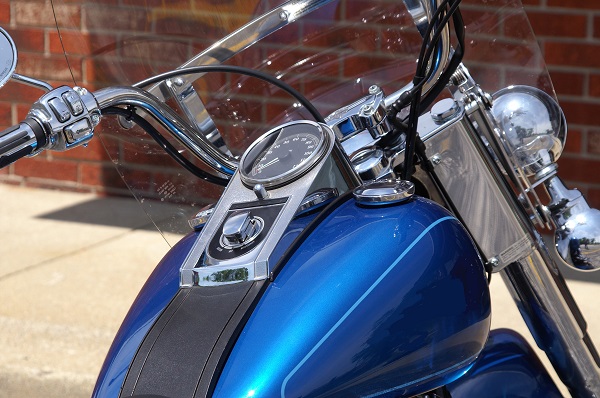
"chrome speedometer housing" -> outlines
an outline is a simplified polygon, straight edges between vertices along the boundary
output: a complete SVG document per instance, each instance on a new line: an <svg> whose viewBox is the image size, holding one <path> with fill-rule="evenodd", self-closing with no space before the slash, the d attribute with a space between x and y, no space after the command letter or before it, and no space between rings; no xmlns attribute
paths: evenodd
<svg viewBox="0 0 600 398"><path fill-rule="evenodd" d="M259 184L268 189L282 186L303 176L322 158L329 146L330 136L323 130L325 127L317 123L309 121L295 121L277 127L264 134L249 147L242 157L239 169L242 182L249 187Z"/></svg>

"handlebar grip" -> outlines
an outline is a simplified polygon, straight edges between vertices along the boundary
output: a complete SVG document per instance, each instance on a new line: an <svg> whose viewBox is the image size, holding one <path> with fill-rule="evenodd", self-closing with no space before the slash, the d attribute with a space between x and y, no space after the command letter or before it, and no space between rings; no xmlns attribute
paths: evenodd
<svg viewBox="0 0 600 398"><path fill-rule="evenodd" d="M0 169L23 157L31 154L38 149L44 148L47 143L47 138L41 125L35 120L31 118L26 118L25 121L4 131L0 132Z"/></svg>

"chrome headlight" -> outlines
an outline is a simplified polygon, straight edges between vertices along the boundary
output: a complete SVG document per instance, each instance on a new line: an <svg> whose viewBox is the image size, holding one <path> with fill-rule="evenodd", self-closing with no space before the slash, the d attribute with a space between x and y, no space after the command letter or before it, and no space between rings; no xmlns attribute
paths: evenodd
<svg viewBox="0 0 600 398"><path fill-rule="evenodd" d="M536 174L557 161L564 147L567 129L564 114L558 104L551 96L539 89L528 86L511 86L496 92L493 96L493 103L492 112L501 130L501 139L508 153L517 167L521 167L528 176Z"/></svg>

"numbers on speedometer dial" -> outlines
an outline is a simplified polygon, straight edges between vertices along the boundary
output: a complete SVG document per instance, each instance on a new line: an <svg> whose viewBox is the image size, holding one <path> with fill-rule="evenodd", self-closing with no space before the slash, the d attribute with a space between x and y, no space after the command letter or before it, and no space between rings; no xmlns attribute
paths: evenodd
<svg viewBox="0 0 600 398"><path fill-rule="evenodd" d="M251 188L256 184L261 184L265 187L276 187L284 185L302 176L320 160L330 143L330 138L319 124L307 121L298 121L283 125L266 133L250 146L240 161L240 173L242 181Z"/></svg>
<svg viewBox="0 0 600 398"><path fill-rule="evenodd" d="M268 178L279 175L283 172L295 169L303 164L317 149L320 138L310 133L298 133L290 136L277 139L261 156L254 164L250 173L251 177L262 178Z"/></svg>

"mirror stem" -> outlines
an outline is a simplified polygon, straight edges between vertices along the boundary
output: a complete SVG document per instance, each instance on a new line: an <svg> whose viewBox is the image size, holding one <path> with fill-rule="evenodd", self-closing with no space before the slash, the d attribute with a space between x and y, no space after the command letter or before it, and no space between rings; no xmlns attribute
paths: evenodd
<svg viewBox="0 0 600 398"><path fill-rule="evenodd" d="M41 89L45 91L46 92L53 90L53 87L49 84L43 81L32 78L15 73L14 72L10 78L21 83Z"/></svg>

